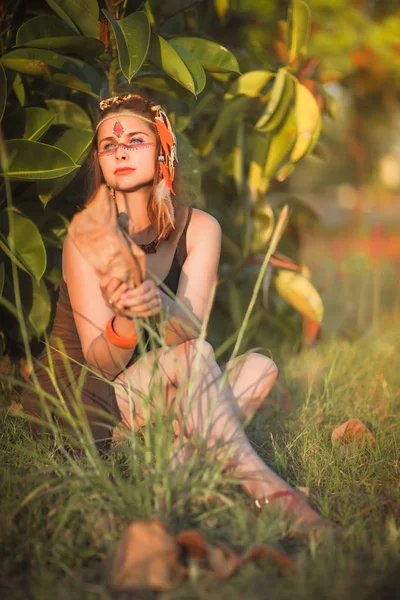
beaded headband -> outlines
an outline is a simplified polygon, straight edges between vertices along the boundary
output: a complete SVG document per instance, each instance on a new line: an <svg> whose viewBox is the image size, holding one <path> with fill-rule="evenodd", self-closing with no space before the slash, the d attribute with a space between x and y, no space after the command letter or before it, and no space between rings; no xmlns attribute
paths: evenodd
<svg viewBox="0 0 400 600"><path fill-rule="evenodd" d="M118 112L117 116L134 116L155 126L159 136L161 144L159 160L161 175L170 191L175 195L172 184L174 179L175 169L175 162L177 162L176 139L169 120L165 112L160 105L156 105L148 101L138 94L126 94L124 95L111 97L100 102L99 107L101 112L109 108L121 105L132 99L139 99L145 102L151 111L155 113L154 120L149 119L134 111ZM96 127L96 132L101 124L107 120L113 118L115 119L115 114L106 116L100 120Z"/></svg>

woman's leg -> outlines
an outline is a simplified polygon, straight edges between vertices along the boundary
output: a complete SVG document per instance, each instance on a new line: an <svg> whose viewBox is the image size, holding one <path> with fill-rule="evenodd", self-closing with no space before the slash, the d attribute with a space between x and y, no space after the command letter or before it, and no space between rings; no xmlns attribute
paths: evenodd
<svg viewBox="0 0 400 600"><path fill-rule="evenodd" d="M256 353L252 353L245 356L240 356L225 364L222 368L227 376L229 385L231 389L240 411L240 415L243 422L251 420L255 413L266 401L268 395L276 381L278 373L278 369L273 360L266 356Z"/></svg>
<svg viewBox="0 0 400 600"><path fill-rule="evenodd" d="M121 376L120 382L131 389L132 399L135 406L135 423L143 424L144 398L155 384L157 390L154 396L157 400L170 407L175 403L176 414L187 437L197 435L207 442L209 449L223 443L226 453L226 465L239 477L246 492L254 498L264 498L278 491L292 491L291 487L268 467L255 452L242 428L239 410L231 389L229 385L221 386L222 373L216 362L212 348L207 342L200 340L192 340L166 350L159 350L156 356L151 353L140 359ZM131 416L126 392L121 387L116 393L118 405L126 424L131 423ZM309 522L319 521L319 516L307 504L301 508L301 520ZM285 507L290 502L284 497L280 503Z"/></svg>

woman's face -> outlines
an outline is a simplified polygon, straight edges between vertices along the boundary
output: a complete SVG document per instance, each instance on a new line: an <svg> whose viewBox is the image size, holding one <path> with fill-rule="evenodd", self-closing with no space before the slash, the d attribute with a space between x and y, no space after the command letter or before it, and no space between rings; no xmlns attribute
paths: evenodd
<svg viewBox="0 0 400 600"><path fill-rule="evenodd" d="M99 126L97 147L99 163L106 183L113 188L120 191L133 191L147 185L151 185L154 178L156 151L156 134L154 128L141 119L134 116L119 116L117 112L114 117L108 119Z"/></svg>

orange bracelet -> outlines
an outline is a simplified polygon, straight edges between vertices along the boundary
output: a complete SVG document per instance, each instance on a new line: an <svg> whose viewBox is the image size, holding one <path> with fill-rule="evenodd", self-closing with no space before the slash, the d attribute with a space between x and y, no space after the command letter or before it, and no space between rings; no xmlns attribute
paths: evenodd
<svg viewBox="0 0 400 600"><path fill-rule="evenodd" d="M116 316L112 316L107 323L105 331L106 337L110 343L117 347L125 349L131 349L136 346L138 340L138 336L134 334L130 337L122 337L118 335L115 331L113 327L113 323Z"/></svg>

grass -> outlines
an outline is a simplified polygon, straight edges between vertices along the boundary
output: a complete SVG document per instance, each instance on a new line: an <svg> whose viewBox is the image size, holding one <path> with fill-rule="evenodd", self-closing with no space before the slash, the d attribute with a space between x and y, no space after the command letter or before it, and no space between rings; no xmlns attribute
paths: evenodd
<svg viewBox="0 0 400 600"><path fill-rule="evenodd" d="M101 459L89 445L86 456L74 456L63 447L62 440L33 442L26 423L8 410L8 382L4 379L0 458L1 515L0 546L2 550L0 589L4 598L110 599L148 597L116 592L110 585L109 575L114 548L124 528L132 519L161 517L176 533L186 527L196 527L211 540L225 540L239 550L255 543L272 543L284 548L297 563L296 574L283 574L267 561L248 564L224 584L194 569L190 579L175 591L163 594L165 598L265 598L335 598L357 600L373 598L397 598L400 590L400 371L397 364L400 347L400 318L392 316L353 342L333 339L299 355L283 355L279 383L271 395L270 406L257 415L248 429L250 438L267 462L294 485L310 488L310 500L324 516L344 526L340 540L328 539L317 545L300 541L282 542L288 525L266 510L258 518L248 509L248 501L217 465L196 454L186 467L172 472L169 457L172 434L171 425L163 421L119 445ZM378 443L374 446L351 447L346 451L331 445L330 432L348 418L359 418L370 427Z"/></svg>

